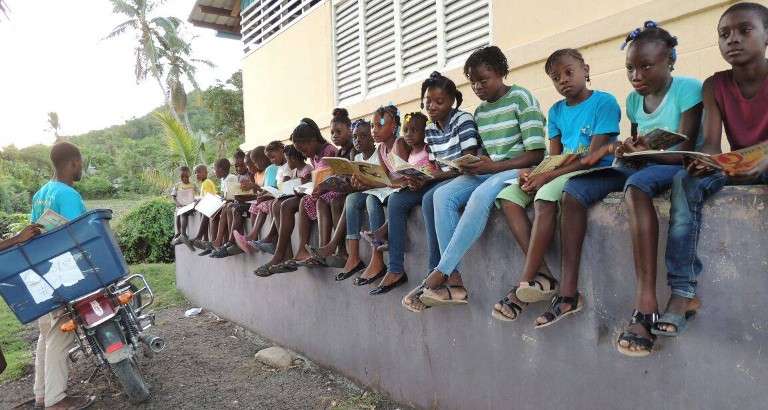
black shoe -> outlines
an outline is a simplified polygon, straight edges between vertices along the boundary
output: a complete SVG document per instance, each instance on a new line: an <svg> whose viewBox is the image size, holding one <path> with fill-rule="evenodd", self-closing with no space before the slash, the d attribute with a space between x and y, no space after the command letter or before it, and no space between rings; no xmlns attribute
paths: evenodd
<svg viewBox="0 0 768 410"><path fill-rule="evenodd" d="M373 289L368 293L371 295L377 295L386 293L395 288L403 284L407 283L408 279L406 273L403 273L398 280L393 283L389 285L382 285L377 287Z"/></svg>
<svg viewBox="0 0 768 410"><path fill-rule="evenodd" d="M353 284L357 286L361 286L369 284L374 282L381 278L385 275L387 271L387 267L385 266L384 266L381 271L371 278L363 278L359 277L354 280Z"/></svg>
<svg viewBox="0 0 768 410"><path fill-rule="evenodd" d="M206 249L202 252L197 255L199 256L206 256L210 254L214 251L214 248L212 246Z"/></svg>
<svg viewBox="0 0 768 410"><path fill-rule="evenodd" d="M358 265L348 272L341 272L336 275L335 278L336 281L342 281L365 269L366 265L361 261Z"/></svg>

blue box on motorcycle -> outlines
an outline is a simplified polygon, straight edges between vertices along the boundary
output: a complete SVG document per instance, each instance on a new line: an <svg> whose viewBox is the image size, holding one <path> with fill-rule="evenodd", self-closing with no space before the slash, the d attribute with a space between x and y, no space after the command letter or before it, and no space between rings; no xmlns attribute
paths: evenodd
<svg viewBox="0 0 768 410"><path fill-rule="evenodd" d="M28 323L76 299L114 283L128 273L127 266L109 225L113 213L109 210L94 210L20 245L15 246L0 253L0 294L19 320L23 323Z"/></svg>

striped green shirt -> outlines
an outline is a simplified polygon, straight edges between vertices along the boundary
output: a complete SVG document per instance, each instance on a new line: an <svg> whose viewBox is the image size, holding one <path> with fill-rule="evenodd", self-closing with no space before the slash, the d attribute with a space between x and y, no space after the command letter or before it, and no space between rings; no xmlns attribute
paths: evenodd
<svg viewBox="0 0 768 410"><path fill-rule="evenodd" d="M535 97L526 89L513 84L508 93L494 103L482 102L475 111L475 119L485 151L494 162L513 158L527 151L545 149L545 118Z"/></svg>

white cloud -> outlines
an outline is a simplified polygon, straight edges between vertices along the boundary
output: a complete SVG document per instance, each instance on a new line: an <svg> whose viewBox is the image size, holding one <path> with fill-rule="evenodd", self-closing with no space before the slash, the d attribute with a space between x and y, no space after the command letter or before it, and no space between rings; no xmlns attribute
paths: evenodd
<svg viewBox="0 0 768 410"><path fill-rule="evenodd" d="M105 0L8 0L11 12L8 20L0 16L0 112L0 147L12 144L23 146L39 143L51 143L53 138L47 129L47 112L55 110L59 114L63 135L73 135L122 123L129 118L143 115L164 102L157 83L151 77L137 86L133 75L134 57L134 37L128 34L118 39L101 40L111 29L126 18L112 14L111 4ZM193 43L194 55L215 62L216 68L200 67L197 79L203 89L219 79L224 80L241 66L242 50L240 41L216 37L214 31L188 26L190 33L199 36ZM158 9L157 15L174 16L186 21L194 2L187 0L170 0Z"/></svg>

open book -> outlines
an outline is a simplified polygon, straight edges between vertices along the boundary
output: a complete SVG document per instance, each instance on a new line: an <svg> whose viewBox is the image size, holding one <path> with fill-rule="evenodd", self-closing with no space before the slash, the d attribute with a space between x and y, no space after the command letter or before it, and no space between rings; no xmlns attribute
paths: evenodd
<svg viewBox="0 0 768 410"><path fill-rule="evenodd" d="M191 204L195 202L195 189L181 189L176 192L176 200L180 205L185 206Z"/></svg>
<svg viewBox="0 0 768 410"><path fill-rule="evenodd" d="M650 150L666 150L688 140L688 137L682 134L657 128L646 134L643 137Z"/></svg>
<svg viewBox="0 0 768 410"><path fill-rule="evenodd" d="M194 210L196 206L196 202L192 202L182 207L177 208L176 211L176 215L178 216L183 215Z"/></svg>
<svg viewBox="0 0 768 410"><path fill-rule="evenodd" d="M651 150L625 154L624 158L639 158L652 160L659 157L680 155L692 159L698 159L710 166L731 173L745 173L750 171L768 157L768 141L756 145L739 150L730 152L713 155L699 152L683 151L657 151Z"/></svg>
<svg viewBox="0 0 768 410"><path fill-rule="evenodd" d="M229 200L233 200L237 196L252 195L254 191L250 190L244 190L241 188L240 181L236 181L232 180L233 181L225 181L226 186L225 193L226 191L225 199Z"/></svg>
<svg viewBox="0 0 768 410"><path fill-rule="evenodd" d="M209 218L215 215L224 205L225 201L219 197L215 195L210 194L206 194L194 207L197 211Z"/></svg>
<svg viewBox="0 0 768 410"><path fill-rule="evenodd" d="M301 185L301 179L295 178L281 183L280 189L275 188L270 186L265 186L261 188L275 199L293 196L296 195L296 189Z"/></svg>
<svg viewBox="0 0 768 410"><path fill-rule="evenodd" d="M395 172L401 176L424 180L429 180L434 178L432 170L429 166L417 166L409 163L393 153L390 153L389 157L391 162L395 167Z"/></svg>
<svg viewBox="0 0 768 410"><path fill-rule="evenodd" d="M330 169L332 169L333 174L339 176L355 176L361 179L386 185L390 185L391 181L383 167L381 165L358 161L350 161L344 158L331 157L327 157L323 159Z"/></svg>
<svg viewBox="0 0 768 410"><path fill-rule="evenodd" d="M452 160L438 158L437 162L458 170L463 166L474 163L480 161L480 158L471 154L467 154Z"/></svg>
<svg viewBox="0 0 768 410"><path fill-rule="evenodd" d="M310 181L310 182L300 185L296 187L295 192L299 194L307 195L312 193L314 189L314 182Z"/></svg>

